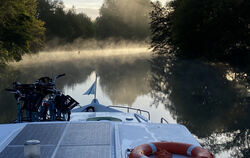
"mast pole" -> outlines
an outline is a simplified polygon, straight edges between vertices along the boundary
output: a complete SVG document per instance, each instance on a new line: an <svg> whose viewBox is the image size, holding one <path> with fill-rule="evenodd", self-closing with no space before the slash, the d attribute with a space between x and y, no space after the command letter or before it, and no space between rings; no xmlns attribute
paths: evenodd
<svg viewBox="0 0 250 158"><path fill-rule="evenodd" d="M96 72L95 85L95 90L94 99L96 99L96 95L97 85L97 74Z"/></svg>

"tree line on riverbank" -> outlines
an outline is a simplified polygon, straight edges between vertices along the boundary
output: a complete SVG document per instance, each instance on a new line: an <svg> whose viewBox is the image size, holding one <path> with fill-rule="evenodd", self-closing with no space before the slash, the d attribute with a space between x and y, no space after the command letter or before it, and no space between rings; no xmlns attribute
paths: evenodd
<svg viewBox="0 0 250 158"><path fill-rule="evenodd" d="M198 0L173 0L164 7L159 3L153 3L153 12L151 13L152 47L161 54L173 54L179 57L190 58L188 59L202 58L211 61L217 61L234 63L239 64L248 64L250 57L250 2L246 0Z"/></svg>
<svg viewBox="0 0 250 158"><path fill-rule="evenodd" d="M130 40L143 41L148 38L150 34L149 27L149 14L151 6L150 4L150 0L136 0L132 1L128 0L105 0L100 10L100 15L95 20L91 20L85 13L76 13L75 8L66 9L62 0L20 0L18 1L6 0L0 2L0 63L5 63L9 61L20 61L23 54L30 53L34 53L41 49L55 39L56 39L58 45L63 45L72 42L77 39L91 39L104 40L114 38L116 41L125 39Z"/></svg>

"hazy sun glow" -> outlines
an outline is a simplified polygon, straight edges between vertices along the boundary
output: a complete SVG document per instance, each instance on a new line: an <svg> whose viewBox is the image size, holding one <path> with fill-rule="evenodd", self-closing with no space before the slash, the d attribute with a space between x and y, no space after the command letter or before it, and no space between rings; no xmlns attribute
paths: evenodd
<svg viewBox="0 0 250 158"><path fill-rule="evenodd" d="M93 20L99 15L99 9L102 5L104 0L63 0L64 3L67 9L72 8L73 5L77 12L78 13L82 12L86 14ZM168 1L171 1L169 0L158 0L164 4ZM154 1L156 0L152 0Z"/></svg>

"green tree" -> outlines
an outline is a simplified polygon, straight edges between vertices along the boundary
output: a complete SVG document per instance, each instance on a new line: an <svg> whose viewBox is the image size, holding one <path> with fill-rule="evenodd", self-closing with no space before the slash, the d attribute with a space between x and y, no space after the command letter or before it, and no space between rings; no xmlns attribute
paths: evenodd
<svg viewBox="0 0 250 158"><path fill-rule="evenodd" d="M3 63L14 60L17 61L21 60L22 56L27 53L32 53L36 52L43 46L44 34L45 28L43 27L44 23L36 18L36 10L37 4L36 0L21 0L17 1L7 0L1 0L0 3L0 63Z"/></svg>
<svg viewBox="0 0 250 158"><path fill-rule="evenodd" d="M174 0L165 7L154 4L154 10L151 15L153 21L151 27L153 31L153 42L155 41L162 44L171 46L177 53L179 55L192 58L202 57L214 60L222 60L239 55L240 56L249 56L250 46L250 33L249 29L250 19L250 2L247 0L195 0ZM166 20L165 27L160 28L160 26L153 24L161 23ZM164 43L166 39L170 39L165 43ZM162 16L158 17L160 13ZM163 36L156 36L160 34Z"/></svg>
<svg viewBox="0 0 250 158"><path fill-rule="evenodd" d="M74 8L71 9L67 11L65 11L65 7L62 1L54 0L38 0L38 18L45 22L46 32L46 41L48 42L53 39L58 38L62 43L66 42L71 42L78 38L87 39L85 38L90 38L94 36L94 27L92 22L90 18L86 15L82 13L78 14L75 12Z"/></svg>
<svg viewBox="0 0 250 158"><path fill-rule="evenodd" d="M151 46L153 49L153 51L158 53L159 54L171 54L176 49L173 49L175 45L173 44L171 36L171 22L172 8L170 5L170 3L165 7L163 7L161 3L158 1L154 2L156 3L151 3L153 7L153 9L151 13L150 14L151 20L150 24L151 34Z"/></svg>

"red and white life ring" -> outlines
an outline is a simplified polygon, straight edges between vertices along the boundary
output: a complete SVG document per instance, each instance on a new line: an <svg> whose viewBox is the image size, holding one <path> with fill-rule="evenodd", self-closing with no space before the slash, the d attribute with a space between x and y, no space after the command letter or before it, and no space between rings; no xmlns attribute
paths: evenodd
<svg viewBox="0 0 250 158"><path fill-rule="evenodd" d="M172 158L172 154L175 154L187 156L197 158L214 158L214 156L207 150L199 146L195 146L191 144L180 143L174 142L152 142L154 143L147 144L143 144L138 146L133 149L129 155L129 158L148 158L148 156L153 155L157 155L158 157L159 158Z"/></svg>

